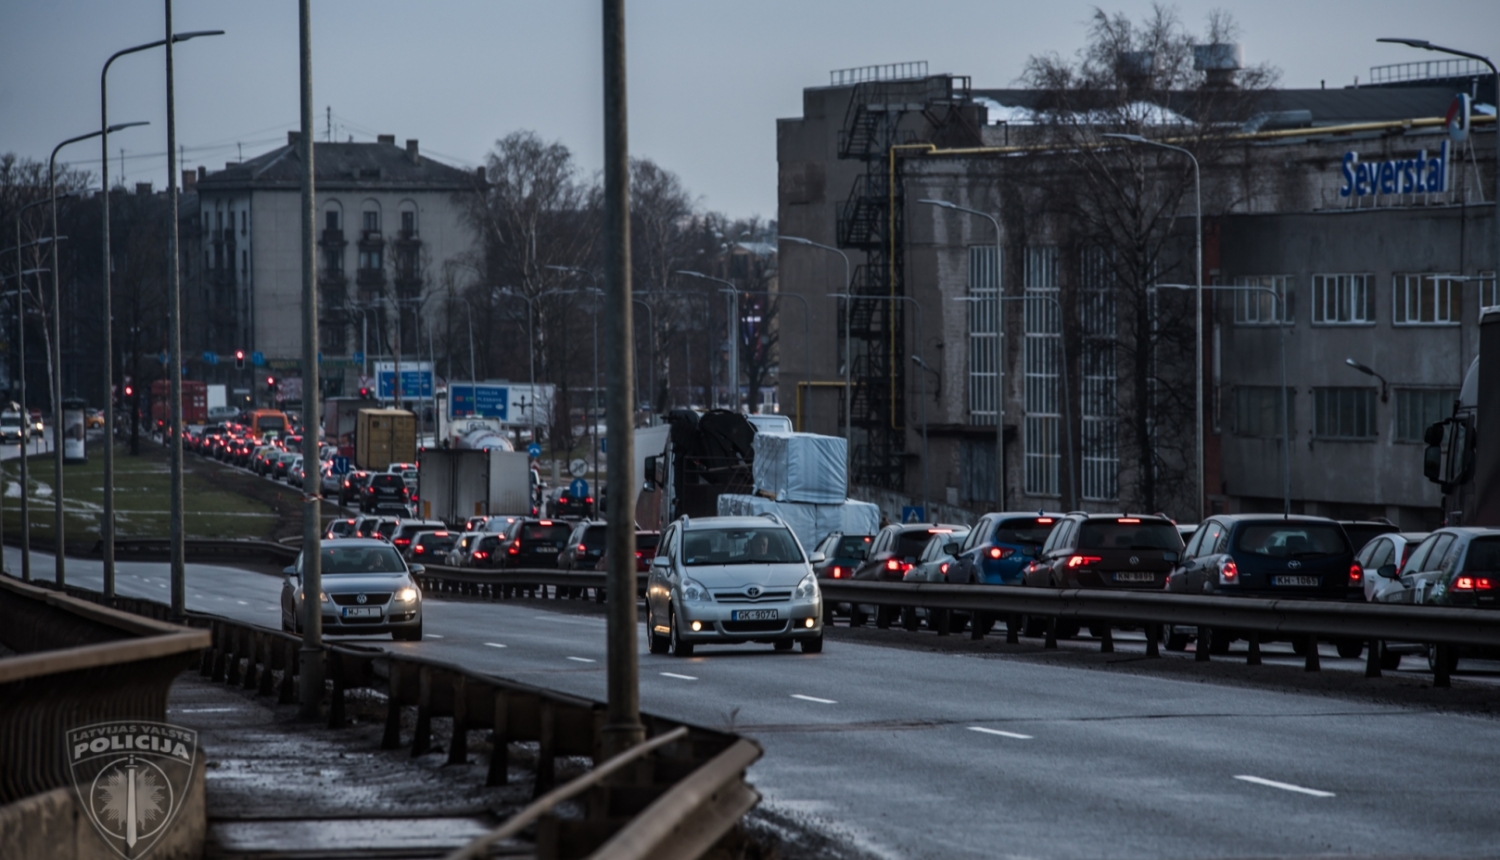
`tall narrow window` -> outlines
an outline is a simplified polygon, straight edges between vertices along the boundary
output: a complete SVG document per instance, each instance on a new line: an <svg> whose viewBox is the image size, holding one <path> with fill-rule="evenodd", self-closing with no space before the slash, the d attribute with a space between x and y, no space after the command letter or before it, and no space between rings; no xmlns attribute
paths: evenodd
<svg viewBox="0 0 1500 860"><path fill-rule="evenodd" d="M993 246L978 246L969 248L969 276L967 309L969 326L968 351L969 424L990 425L996 423L998 411L997 404L998 377L996 364L997 352L998 298L1000 281L998 249Z"/></svg>
<svg viewBox="0 0 1500 860"><path fill-rule="evenodd" d="M1403 442L1422 442L1426 427L1451 416L1459 393L1457 389L1396 389L1396 419L1395 440Z"/></svg>
<svg viewBox="0 0 1500 860"><path fill-rule="evenodd" d="M363 230L369 232L378 232L380 229L380 219L378 211L370 210L362 212L363 218Z"/></svg>
<svg viewBox="0 0 1500 860"><path fill-rule="evenodd" d="M1312 321L1316 324L1370 324L1376 321L1373 276L1366 274L1319 274L1312 277Z"/></svg>
<svg viewBox="0 0 1500 860"><path fill-rule="evenodd" d="M1478 293L1480 297L1480 308L1500 306L1500 293L1497 293L1497 281L1495 272L1481 272Z"/></svg>
<svg viewBox="0 0 1500 860"><path fill-rule="evenodd" d="M1060 404L1058 394L1061 354L1061 319L1057 308L1050 300L1058 295L1058 250L1054 245L1027 248L1024 276L1027 299L1023 302L1025 339L1024 360L1025 389L1024 455L1025 459L1024 491L1031 496L1055 496L1059 494L1060 428Z"/></svg>
<svg viewBox="0 0 1500 860"><path fill-rule="evenodd" d="M1460 282L1436 274L1398 274L1393 277L1393 322L1398 325L1436 325L1457 324L1460 318Z"/></svg>
<svg viewBox="0 0 1500 860"><path fill-rule="evenodd" d="M1279 322L1292 322L1295 318L1295 286L1291 277L1283 275L1266 276L1241 276L1234 280L1234 286L1261 288L1234 291L1235 323L1243 325L1273 325Z"/></svg>
<svg viewBox="0 0 1500 860"><path fill-rule="evenodd" d="M1082 497L1089 500L1110 501L1118 498L1118 413L1116 401L1117 369L1117 316L1109 258L1104 249L1086 250L1080 262L1081 276L1080 305L1082 344L1081 438L1082 446Z"/></svg>
<svg viewBox="0 0 1500 860"><path fill-rule="evenodd" d="M401 214L401 230L408 235L415 233L415 211L403 211Z"/></svg>
<svg viewBox="0 0 1500 860"><path fill-rule="evenodd" d="M331 209L325 213L325 230L332 232L336 232L340 230L339 211Z"/></svg>
<svg viewBox="0 0 1500 860"><path fill-rule="evenodd" d="M1329 439L1356 439L1377 437L1376 400L1374 388L1316 388L1314 392L1315 402L1314 431L1316 436Z"/></svg>

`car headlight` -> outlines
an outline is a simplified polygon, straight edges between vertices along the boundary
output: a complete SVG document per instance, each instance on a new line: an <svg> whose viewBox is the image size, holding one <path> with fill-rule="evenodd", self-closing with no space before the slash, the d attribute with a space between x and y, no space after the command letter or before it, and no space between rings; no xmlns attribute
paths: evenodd
<svg viewBox="0 0 1500 860"><path fill-rule="evenodd" d="M691 603L712 602L712 597L705 586L693 579L685 577L682 582L682 591L685 601Z"/></svg>
<svg viewBox="0 0 1500 860"><path fill-rule="evenodd" d="M325 603L330 602L326 592L320 592L320 602ZM305 599L305 592L302 590L298 590L298 600Z"/></svg>
<svg viewBox="0 0 1500 860"><path fill-rule="evenodd" d="M799 583L794 592L794 599L799 601L808 602L816 601L820 596L820 591L815 574L809 572Z"/></svg>
<svg viewBox="0 0 1500 860"><path fill-rule="evenodd" d="M408 603L416 601L418 597L418 593L415 588L407 587L400 589L397 593L397 601Z"/></svg>

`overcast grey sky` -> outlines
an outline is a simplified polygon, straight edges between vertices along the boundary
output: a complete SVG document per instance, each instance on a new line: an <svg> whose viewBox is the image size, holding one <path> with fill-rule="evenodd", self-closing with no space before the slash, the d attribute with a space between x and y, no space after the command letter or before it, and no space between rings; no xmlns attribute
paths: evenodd
<svg viewBox="0 0 1500 860"><path fill-rule="evenodd" d="M1029 54L1054 51L1070 55L1081 43L1093 4L1071 0L749 0L628 0L631 150L677 172L705 205L734 216L776 216L775 119L800 115L802 87L827 84L830 69L924 59L932 70L971 75L976 88L1012 86ZM599 168L602 149L599 4L588 0L390 2L386 0L314 0L314 89L320 140L329 106L338 139L372 140L376 132L418 138L424 151L460 166L477 165L496 138L526 128L569 145L586 171ZM282 142L298 120L296 3L292 0L175 0L177 30L224 29L228 35L177 46L177 118L187 165L221 169L224 162L252 156ZM98 127L98 70L112 51L163 36L162 0L0 0L0 150L44 160L57 141ZM1280 66L1286 87L1343 86L1375 65L1436 57L1425 52L1373 42L1379 36L1406 35L1500 56L1500 1L1448 0L1415 4L1407 0L1181 0L1173 5L1194 32L1212 8L1229 8L1241 25L1245 59ZM111 121L150 120L152 125L113 136L111 171L117 177L123 147L126 180L165 183L163 59L158 50L117 61L111 76ZM59 156L96 170L98 146L90 141ZM1150 0L1113 0L1101 8L1142 16Z"/></svg>

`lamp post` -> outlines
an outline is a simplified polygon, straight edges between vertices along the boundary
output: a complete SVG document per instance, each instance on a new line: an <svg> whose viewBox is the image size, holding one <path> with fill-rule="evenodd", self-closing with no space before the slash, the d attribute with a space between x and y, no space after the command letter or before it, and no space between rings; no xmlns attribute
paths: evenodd
<svg viewBox="0 0 1500 860"><path fill-rule="evenodd" d="M1004 381L1002 339L1004 335L1004 301L997 301L994 358L997 375L996 402L996 503L1002 511L1008 509L1006 498L1006 463L1004 443L1005 389ZM994 228L996 240L996 298L1003 296L1002 284L1000 276L1000 251L1002 240L1002 231L997 218L990 213L957 205L948 201L924 197L920 203L960 212L988 219Z"/></svg>
<svg viewBox="0 0 1500 860"><path fill-rule="evenodd" d="M1377 42L1401 44L1420 49L1462 57L1483 63L1490 68L1495 80L1497 101L1500 101L1500 69L1488 57L1462 50L1435 45L1426 40L1406 38L1378 38ZM1496 212L1495 217L1497 270L1500 270L1500 114L1496 116L1496 153L1497 157L1496 176Z"/></svg>
<svg viewBox="0 0 1500 860"><path fill-rule="evenodd" d="M1381 384L1381 399L1382 403L1388 403L1389 399L1388 382L1383 376L1370 367L1357 361L1352 358L1345 358L1345 364L1354 369L1364 374L1375 378L1379 380Z"/></svg>
<svg viewBox="0 0 1500 860"><path fill-rule="evenodd" d="M61 312L59 266L57 255L57 236L55 163L57 153L69 144L105 135L109 132L147 124L141 121L120 124L64 140L53 148L48 161L48 180L52 238L51 247L52 302L53 306L51 357L54 368L52 383L53 441L54 453L55 575L56 584L61 588L66 582L65 565L64 491L63 478L64 448L62 437L63 412L61 402L62 395L61 334ZM106 317L105 326L110 325Z"/></svg>
<svg viewBox="0 0 1500 860"><path fill-rule="evenodd" d="M674 274L705 280L725 285L731 289L725 292L728 298L727 340L729 356L727 371L727 386L730 399L731 410L738 412L740 408L739 389L739 328L738 289L734 282L691 270L677 270Z"/></svg>
<svg viewBox="0 0 1500 860"><path fill-rule="evenodd" d="M1282 439L1283 443L1282 462L1284 515L1290 515L1290 470L1289 466L1291 443L1289 424L1286 353L1286 328L1288 324L1285 318L1282 297L1273 289L1267 287L1245 286L1212 286L1158 283L1148 287L1148 291L1162 289L1235 292L1239 291L1264 293L1271 296L1275 307L1280 344L1281 387L1279 408L1282 416Z"/></svg>
<svg viewBox="0 0 1500 860"><path fill-rule="evenodd" d="M166 40L158 40L117 51L107 59L100 73L100 126L106 131L101 135L102 211L102 317L104 321L102 342L103 372L106 392L104 414L104 434L106 441L103 454L103 507L101 523L101 542L103 579L102 592L105 605L111 605L114 596L115 584L114 533L115 529L114 494L114 468L113 457L114 435L111 267L109 185L107 74L114 61L125 55L165 46ZM185 32L172 35L172 42L182 42L200 36L223 35L223 30Z"/></svg>
<svg viewBox="0 0 1500 860"><path fill-rule="evenodd" d="M509 297L518 298L526 302L528 309L527 322L530 387L530 412L532 428L532 441L536 442L538 438L536 415L536 403L537 399L535 369L535 339L533 335L534 300L525 294L511 288L497 288L498 293ZM471 367L471 374L476 373L473 369L472 327L470 333Z"/></svg>
<svg viewBox="0 0 1500 860"><path fill-rule="evenodd" d="M720 293L730 293L734 292L772 297L781 296L791 297L801 301L804 306L805 377L804 382L808 390L811 391L810 378L810 306L805 297L796 293L773 292L766 290L750 290L734 288L720 289Z"/></svg>
<svg viewBox="0 0 1500 860"><path fill-rule="evenodd" d="M852 474L852 377L851 373L852 361L852 342L850 338L851 315L852 300L846 300L844 318L844 396L846 455L846 473ZM839 248L802 237L780 235L780 240L819 249L837 254L842 258L844 266L844 293L852 295L853 290L851 264L848 255Z"/></svg>
<svg viewBox="0 0 1500 860"><path fill-rule="evenodd" d="M1118 139L1130 143L1155 147L1183 154L1191 160L1194 172L1195 195L1195 392L1196 465L1198 482L1198 509L1199 523L1206 518L1207 493L1205 479L1205 432L1203 318L1202 206L1200 165L1195 155L1186 148L1149 139L1136 134L1106 133L1102 137Z"/></svg>

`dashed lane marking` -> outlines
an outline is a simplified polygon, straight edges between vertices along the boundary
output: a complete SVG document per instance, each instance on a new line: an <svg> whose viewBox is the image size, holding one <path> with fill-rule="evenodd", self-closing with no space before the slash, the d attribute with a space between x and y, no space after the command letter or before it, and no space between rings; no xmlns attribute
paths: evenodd
<svg viewBox="0 0 1500 860"><path fill-rule="evenodd" d="M1327 798L1336 796L1335 793L1309 788L1249 775L1235 775L1235 779L1255 784L1308 795L1310 796Z"/></svg>
<svg viewBox="0 0 1500 860"><path fill-rule="evenodd" d="M968 730L982 733L1015 739L1033 739L1033 736L1001 730L975 726L970 726Z"/></svg>
<svg viewBox="0 0 1500 860"><path fill-rule="evenodd" d="M572 661L587 663L595 663L596 660L588 658L579 657L575 656L569 656L565 659Z"/></svg>
<svg viewBox="0 0 1500 860"><path fill-rule="evenodd" d="M485 645L489 647L498 648L504 648L508 647L504 644L491 642L486 642Z"/></svg>
<svg viewBox="0 0 1500 860"><path fill-rule="evenodd" d="M666 677L684 680L694 681L699 679L697 677L688 675L669 672L661 672L660 675Z"/></svg>
<svg viewBox="0 0 1500 860"><path fill-rule="evenodd" d="M836 704L836 701L827 699L799 694L791 694L791 698L822 704Z"/></svg>

